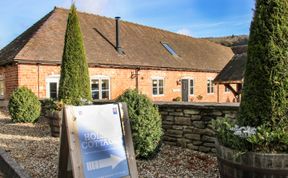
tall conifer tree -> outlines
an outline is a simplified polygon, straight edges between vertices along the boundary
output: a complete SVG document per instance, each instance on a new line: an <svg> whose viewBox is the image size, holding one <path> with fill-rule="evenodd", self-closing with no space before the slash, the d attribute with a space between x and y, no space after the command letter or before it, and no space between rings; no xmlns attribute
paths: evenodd
<svg viewBox="0 0 288 178"><path fill-rule="evenodd" d="M90 83L88 68L83 40L81 32L78 18L75 5L73 4L71 7L68 17L66 32L65 38L65 42L63 55L61 69L61 74L59 90L59 99L64 101L64 103L69 104L77 105L81 99L91 100L91 96Z"/></svg>
<svg viewBox="0 0 288 178"><path fill-rule="evenodd" d="M268 127L272 128L278 125L287 123L287 118L288 82L288 0L256 0L256 9L250 31L250 36L248 48L248 58L244 82L244 87L238 120L241 125L259 126L264 124Z"/></svg>

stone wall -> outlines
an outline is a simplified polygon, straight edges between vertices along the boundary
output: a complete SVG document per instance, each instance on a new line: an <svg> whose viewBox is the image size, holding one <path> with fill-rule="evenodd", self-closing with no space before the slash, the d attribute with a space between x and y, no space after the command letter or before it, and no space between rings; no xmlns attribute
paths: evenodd
<svg viewBox="0 0 288 178"><path fill-rule="evenodd" d="M216 151L214 144L215 140L215 133L212 127L211 122L212 120L226 117L234 119L236 116L239 108L239 104L235 103L231 104L214 104L208 103L204 104L196 103L172 102L158 102L154 103L159 107L159 110L162 116L162 125L164 133L163 141L168 144L173 145L179 146L190 149L207 153L215 153Z"/></svg>

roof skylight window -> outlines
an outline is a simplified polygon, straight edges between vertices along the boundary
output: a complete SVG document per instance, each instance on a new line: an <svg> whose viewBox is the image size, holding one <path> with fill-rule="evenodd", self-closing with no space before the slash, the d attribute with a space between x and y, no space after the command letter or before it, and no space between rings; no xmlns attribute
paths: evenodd
<svg viewBox="0 0 288 178"><path fill-rule="evenodd" d="M178 56L174 49L167 43L161 42L162 44L169 53L174 56Z"/></svg>

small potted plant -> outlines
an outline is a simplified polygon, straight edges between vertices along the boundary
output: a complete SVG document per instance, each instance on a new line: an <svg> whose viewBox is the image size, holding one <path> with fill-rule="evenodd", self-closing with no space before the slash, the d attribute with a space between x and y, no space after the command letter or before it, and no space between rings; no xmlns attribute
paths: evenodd
<svg viewBox="0 0 288 178"><path fill-rule="evenodd" d="M47 99L42 102L42 109L45 115L49 120L49 124L51 129L51 135L54 137L59 137L60 133L62 120L63 114L63 107L64 105L62 101L53 100L51 99Z"/></svg>

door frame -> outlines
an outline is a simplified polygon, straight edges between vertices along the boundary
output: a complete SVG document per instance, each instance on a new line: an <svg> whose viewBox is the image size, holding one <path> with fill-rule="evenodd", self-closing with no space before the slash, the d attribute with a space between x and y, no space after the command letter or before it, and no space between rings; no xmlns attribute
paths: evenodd
<svg viewBox="0 0 288 178"><path fill-rule="evenodd" d="M194 95L195 91L195 81L193 77L182 77L181 80L181 97L183 102L183 93L182 84L182 80L188 80L188 90L187 91L188 101L185 102L189 102L190 96L193 96ZM193 81L194 90L193 95L191 94L190 93L190 80L194 80Z"/></svg>

